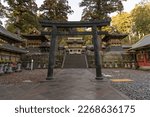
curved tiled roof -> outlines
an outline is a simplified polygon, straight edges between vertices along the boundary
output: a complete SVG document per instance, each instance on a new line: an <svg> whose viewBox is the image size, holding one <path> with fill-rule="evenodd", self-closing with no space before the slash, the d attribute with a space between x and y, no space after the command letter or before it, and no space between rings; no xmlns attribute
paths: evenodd
<svg viewBox="0 0 150 117"><path fill-rule="evenodd" d="M23 53L21 54L26 53L28 52L25 50L26 49L16 47L9 44L3 44L5 45L1 45L0 48L2 50L4 50L18 53Z"/></svg>
<svg viewBox="0 0 150 117"><path fill-rule="evenodd" d="M105 35L105 37L101 40L105 42L106 42L110 40L111 39L122 39L128 36L127 34L119 34L115 33L113 34L114 33Z"/></svg>
<svg viewBox="0 0 150 117"><path fill-rule="evenodd" d="M32 40L36 40L49 41L47 37L42 35L30 34L28 35L22 35L25 39L30 40L31 39Z"/></svg>
<svg viewBox="0 0 150 117"><path fill-rule="evenodd" d="M44 42L42 43L41 43L40 47L50 47L50 42Z"/></svg>
<svg viewBox="0 0 150 117"><path fill-rule="evenodd" d="M23 41L21 37L8 31L2 26L0 24L0 36L4 37L4 39L9 38L10 39L12 39L9 41L22 42ZM9 39L7 39L7 40L8 40Z"/></svg>
<svg viewBox="0 0 150 117"><path fill-rule="evenodd" d="M132 46L131 50L132 49L137 49L148 46L150 45L150 35L148 35L144 37L139 41L133 45Z"/></svg>

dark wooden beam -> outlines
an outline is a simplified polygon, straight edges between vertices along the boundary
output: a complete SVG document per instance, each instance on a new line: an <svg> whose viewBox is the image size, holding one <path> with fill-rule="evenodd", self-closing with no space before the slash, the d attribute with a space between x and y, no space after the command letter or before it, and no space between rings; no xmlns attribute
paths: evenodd
<svg viewBox="0 0 150 117"><path fill-rule="evenodd" d="M110 20L96 21L72 21L60 22L45 20L41 20L43 21L40 21L41 26L44 27L52 27L54 25L58 28L66 28L81 27L92 27L94 25L98 27L106 26L110 24Z"/></svg>
<svg viewBox="0 0 150 117"><path fill-rule="evenodd" d="M57 36L66 36L79 35L91 35L94 33L92 32L57 32ZM98 31L97 34L100 35L106 35L109 33L105 31ZM41 35L44 35L42 36L46 35L50 35L53 33L51 32L43 32L45 31L41 32Z"/></svg>

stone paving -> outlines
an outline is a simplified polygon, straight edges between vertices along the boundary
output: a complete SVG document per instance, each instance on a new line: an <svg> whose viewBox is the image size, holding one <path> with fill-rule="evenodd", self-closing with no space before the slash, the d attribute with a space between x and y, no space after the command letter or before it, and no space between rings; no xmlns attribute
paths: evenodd
<svg viewBox="0 0 150 117"><path fill-rule="evenodd" d="M40 70L26 71L26 70L19 73L14 73L1 76L0 77L0 99L7 100L59 100L122 100L129 99L128 97L111 86L111 81L107 78L106 78L102 81L96 81L95 78L95 70L91 69L56 69L55 72L55 79L52 80L47 82L43 82L43 80L45 80L47 74L47 70Z"/></svg>
<svg viewBox="0 0 150 117"><path fill-rule="evenodd" d="M102 73L109 75L107 76L111 76L112 77L107 78L111 80L114 79L127 79L130 81L126 82L111 82L112 86L126 95L131 99L142 100L150 100L150 71L130 70L132 69L106 69L102 71L104 72Z"/></svg>

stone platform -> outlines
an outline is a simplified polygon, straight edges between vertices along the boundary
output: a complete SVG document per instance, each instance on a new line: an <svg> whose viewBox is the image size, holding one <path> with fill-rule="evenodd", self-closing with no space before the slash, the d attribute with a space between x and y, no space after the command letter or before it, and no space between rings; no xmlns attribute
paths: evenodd
<svg viewBox="0 0 150 117"><path fill-rule="evenodd" d="M31 82L22 83L16 84L1 84L0 87L0 99L7 100L125 100L129 99L128 97L123 94L112 87L109 80L106 77L103 81L99 81L95 80L95 74L91 71L87 69L58 69L60 70L55 70L55 79L45 82L40 82L46 78L46 76L47 70L40 72L40 70L28 71L24 71L20 73L20 77L22 74L22 77L26 77L26 81L30 81L31 79ZM4 77L11 77L11 78L15 77L19 77L16 72L16 75L11 75L11 74ZM32 82L34 78L39 80L35 82ZM5 76L0 76L0 78L3 77Z"/></svg>

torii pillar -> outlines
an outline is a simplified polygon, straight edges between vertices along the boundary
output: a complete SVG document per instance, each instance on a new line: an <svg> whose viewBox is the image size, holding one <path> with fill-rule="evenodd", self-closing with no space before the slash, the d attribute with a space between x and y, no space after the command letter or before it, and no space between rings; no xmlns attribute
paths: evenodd
<svg viewBox="0 0 150 117"><path fill-rule="evenodd" d="M49 57L48 70L47 76L46 80L52 80L54 78L54 74L55 60L56 49L57 35L57 28L54 24L52 27L51 42L51 44L49 53Z"/></svg>
<svg viewBox="0 0 150 117"><path fill-rule="evenodd" d="M95 24L92 28L93 36L92 34L93 38L92 40L94 47L94 54L96 69L96 78L94 79L99 80L103 80L101 68L101 64L100 59L101 61L100 56L100 54L99 49L100 51L100 46L98 40L98 34L97 27Z"/></svg>

